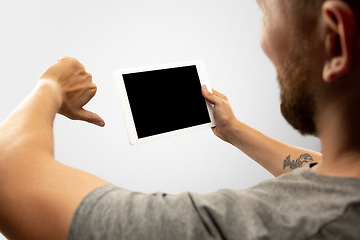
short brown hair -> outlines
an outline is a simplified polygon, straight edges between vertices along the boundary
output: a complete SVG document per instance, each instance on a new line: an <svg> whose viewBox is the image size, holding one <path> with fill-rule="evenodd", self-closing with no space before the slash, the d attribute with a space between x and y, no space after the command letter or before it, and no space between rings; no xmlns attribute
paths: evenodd
<svg viewBox="0 0 360 240"><path fill-rule="evenodd" d="M323 4L326 0L289 0L292 6L297 24L301 28L302 32L312 31L316 23L317 19L321 12L321 8ZM347 3L353 10L357 19L358 23L360 23L360 0L340 0Z"/></svg>

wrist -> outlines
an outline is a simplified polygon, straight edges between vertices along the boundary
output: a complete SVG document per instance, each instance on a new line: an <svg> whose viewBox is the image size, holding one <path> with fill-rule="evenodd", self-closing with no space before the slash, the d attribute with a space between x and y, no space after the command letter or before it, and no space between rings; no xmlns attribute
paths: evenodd
<svg viewBox="0 0 360 240"><path fill-rule="evenodd" d="M36 85L36 89L44 94L46 98L47 102L54 104L54 107L56 111L57 112L60 107L61 107L63 98L61 88L59 84L56 81L47 79L39 79Z"/></svg>
<svg viewBox="0 0 360 240"><path fill-rule="evenodd" d="M223 126L221 131L222 133L222 139L231 144L234 145L237 139L238 135L237 133L240 128L241 130L241 125L240 127L238 126L242 124L238 119L234 118L233 120L229 121L228 122L225 126Z"/></svg>

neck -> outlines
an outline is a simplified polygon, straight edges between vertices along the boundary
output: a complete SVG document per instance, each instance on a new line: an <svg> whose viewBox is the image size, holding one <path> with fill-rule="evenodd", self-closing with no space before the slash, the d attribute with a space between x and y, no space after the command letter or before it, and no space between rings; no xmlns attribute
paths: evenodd
<svg viewBox="0 0 360 240"><path fill-rule="evenodd" d="M318 133L322 146L322 152L323 156L322 161L318 165L314 166L313 170L318 173L324 175L340 177L349 177L360 178L360 112L357 108L359 103L355 104L345 103L341 101L334 101L326 106L316 118L316 122L321 124L317 124Z"/></svg>
<svg viewBox="0 0 360 240"><path fill-rule="evenodd" d="M313 167L312 169L317 173L322 175L336 177L346 177L359 178L360 180L360 154L350 153L349 154L340 156L339 157L334 159L332 155L328 156L327 154L323 154L323 158L321 162Z"/></svg>

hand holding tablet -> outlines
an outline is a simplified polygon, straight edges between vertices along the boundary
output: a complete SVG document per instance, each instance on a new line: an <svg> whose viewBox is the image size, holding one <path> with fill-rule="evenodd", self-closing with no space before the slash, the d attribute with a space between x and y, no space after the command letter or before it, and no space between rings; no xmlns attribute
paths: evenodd
<svg viewBox="0 0 360 240"><path fill-rule="evenodd" d="M212 107L203 97L201 93L201 86L205 84L211 90L203 61L194 61L190 62L132 69L120 70L115 71L113 75L120 102L130 144L134 145L175 135L196 130L215 126Z"/></svg>

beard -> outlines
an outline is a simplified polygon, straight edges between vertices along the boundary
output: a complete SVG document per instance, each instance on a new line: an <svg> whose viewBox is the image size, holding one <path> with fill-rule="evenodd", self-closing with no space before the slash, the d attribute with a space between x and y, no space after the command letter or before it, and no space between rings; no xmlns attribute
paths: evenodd
<svg viewBox="0 0 360 240"><path fill-rule="evenodd" d="M309 64L302 57L306 51L303 46L300 48L294 48L290 53L278 72L277 80L278 80L280 89L281 109L282 114L289 124L303 135L317 135L315 122L314 121L315 104L313 96L310 91L308 85L309 87L311 76Z"/></svg>

